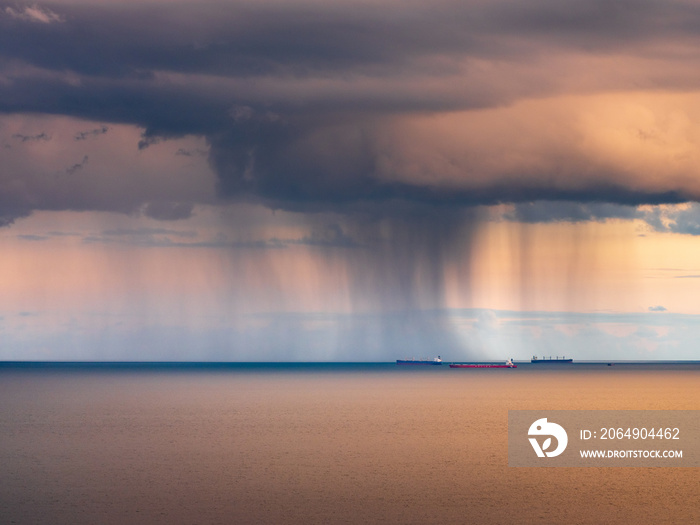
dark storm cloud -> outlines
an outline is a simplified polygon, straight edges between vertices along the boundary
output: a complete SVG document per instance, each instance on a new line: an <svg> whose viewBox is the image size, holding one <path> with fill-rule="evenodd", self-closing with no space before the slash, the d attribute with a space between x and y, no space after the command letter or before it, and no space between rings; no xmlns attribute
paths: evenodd
<svg viewBox="0 0 700 525"><path fill-rule="evenodd" d="M537 177L505 171L472 182L469 165L454 184L433 184L430 164L423 180L410 180L381 166L391 154L384 144L387 122L397 116L502 107L524 98L568 93L559 66L569 54L597 57L618 54L642 60L655 54L669 53L670 62L683 59L673 46L697 44L700 7L681 2L560 2L548 0L524 3L512 1L492 2L311 3L246 2L50 4L51 8L19 3L0 3L0 112L66 115L95 121L134 124L146 130L137 148L144 149L164 139L192 135L205 136L210 146L210 162L218 174L220 194L226 198L253 199L276 208L304 211L353 208L363 203L414 202L451 207L542 201L570 201L572 205L527 204L515 209L518 220L587 220L610 216L634 215L633 211L602 209L600 203L627 205L674 203L700 199L697 188L677 184L641 186L611 167L601 166L604 177L590 177L584 168L575 185L555 167L545 166ZM615 89L631 85L656 89L696 83L691 69L684 75L633 76L620 82L596 75L594 88ZM146 204L153 199L142 198L152 217L187 217L192 209ZM75 135L77 141L106 131L107 127ZM586 164L581 158L562 161Z"/></svg>
<svg viewBox="0 0 700 525"><path fill-rule="evenodd" d="M330 123L318 122L315 126L301 127L282 121L233 122L225 132L210 136L211 152L210 160L220 177L220 188L225 195L255 194L275 206L296 210L316 210L340 207L359 202L385 202L397 199L420 203L455 207L489 205L507 202L554 201L580 201L588 204L563 203L550 210L545 202L526 204L516 210L516 218L524 220L558 220L566 216L579 220L617 216L634 216L636 212L623 207L603 204L607 202L629 206L644 204L677 203L698 199L700 195L688 190L670 190L652 191L615 182L616 173L611 172L607 182L584 180L571 189L562 184L551 185L538 183L526 177L509 177L505 180L498 179L464 189L457 187L383 180L377 166L382 153L378 151L371 123L358 122L339 129Z"/></svg>
<svg viewBox="0 0 700 525"><path fill-rule="evenodd" d="M622 218L626 219L645 218L646 214L633 206L634 202L630 202L626 205L595 202L577 202L564 200L555 202L539 201L520 203L516 204L512 212L506 214L506 219L528 223L553 222L572 222L603 221L609 218ZM669 202L673 200L673 195L661 195L659 200ZM646 200L652 200L653 196L647 195L647 199L641 199L636 204L642 203Z"/></svg>
<svg viewBox="0 0 700 525"><path fill-rule="evenodd" d="M181 148L177 150L176 155L188 157L201 156L206 156L207 154L208 153L204 150L200 149L189 150L182 148Z"/></svg>
<svg viewBox="0 0 700 525"><path fill-rule="evenodd" d="M23 203L19 205L9 202L0 202L0 227L8 226L14 223L14 221L20 218L26 217L30 215L32 210Z"/></svg>
<svg viewBox="0 0 700 525"><path fill-rule="evenodd" d="M179 220L189 218L192 214L194 206L192 203L173 202L165 201L154 201L146 204L142 211L145 216L160 220Z"/></svg>
<svg viewBox="0 0 700 525"><path fill-rule="evenodd" d="M700 14L696 6L686 2L672 2L664 3L651 0L595 0L587 2L545 0L533 2L511 2L496 4L490 11L489 20L493 29L515 35L537 35L542 38L556 38L560 44L578 47L584 45L589 49L604 48L608 50L640 43L645 44L654 39L680 35L697 36L697 24Z"/></svg>
<svg viewBox="0 0 700 525"><path fill-rule="evenodd" d="M413 2L365 4L350 2L321 3L301 2L205 2L169 4L147 2L128 5L107 2L96 5L55 5L51 24L27 24L8 13L2 18L0 46L13 51L8 56L48 69L99 76L148 78L151 71L162 70L232 76L296 73L303 76L322 70L362 70L376 66L398 68L419 58L439 55L511 58L523 55L523 41L509 42L525 36L532 43L555 40L559 46L614 49L669 36L696 36L700 18L698 7L684 2L624 1L563 2L548 0L523 3L515 1L487 2ZM440 65L426 63L425 68L440 71Z"/></svg>
<svg viewBox="0 0 700 525"><path fill-rule="evenodd" d="M308 246L326 248L357 248L362 246L359 242L346 232L341 225L334 223L332 224L327 224L323 227L319 227L312 230L311 234L295 240L287 241L288 244L304 245Z"/></svg>

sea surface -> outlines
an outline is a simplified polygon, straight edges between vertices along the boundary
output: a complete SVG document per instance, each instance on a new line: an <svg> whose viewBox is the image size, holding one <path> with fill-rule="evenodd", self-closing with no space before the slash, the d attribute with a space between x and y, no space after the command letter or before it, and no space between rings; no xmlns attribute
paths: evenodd
<svg viewBox="0 0 700 525"><path fill-rule="evenodd" d="M401 523L429 524L588 523L700 523L700 468L508 468L507 423L509 409L576 410L700 410L700 364L600 364L521 366L517 369L451 369L446 366L403 367L390 364L256 364L234 365L38 364L0 363L0 523L28 524Z"/></svg>

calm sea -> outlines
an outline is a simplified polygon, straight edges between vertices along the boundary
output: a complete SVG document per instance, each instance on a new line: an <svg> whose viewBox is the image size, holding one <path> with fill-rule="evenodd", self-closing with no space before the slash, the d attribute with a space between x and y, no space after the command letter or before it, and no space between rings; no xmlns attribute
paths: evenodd
<svg viewBox="0 0 700 525"><path fill-rule="evenodd" d="M93 365L0 365L0 523L41 524L386 523L638 523L700 523L700 468L508 468L507 463L507 417L509 409L601 409L700 410L700 365L637 365L523 366L516 369L451 369L443 367L398 367L394 365Z"/></svg>

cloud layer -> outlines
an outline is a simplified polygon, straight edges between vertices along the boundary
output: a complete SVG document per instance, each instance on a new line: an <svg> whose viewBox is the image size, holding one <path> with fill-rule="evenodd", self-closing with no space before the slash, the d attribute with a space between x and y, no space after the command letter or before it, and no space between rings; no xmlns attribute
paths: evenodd
<svg viewBox="0 0 700 525"><path fill-rule="evenodd" d="M0 4L0 113L60 115L92 121L74 136L80 141L107 136L110 124L127 124L144 131L137 145L142 150L165 139L198 135L206 139L210 164L217 174L220 197L257 200L272 207L305 211L351 208L400 200L452 207L515 203L518 218L551 220L561 215L561 206L532 208L533 201L583 202L594 219L612 211L598 203L632 206L700 200L698 163L700 69L696 68L700 7L688 2L450 2L332 2L219 2L90 3ZM35 209L80 208L76 204L34 195L42 184L3 209L6 221ZM187 216L188 205L168 197L165 204L148 204L151 216L169 219ZM87 152L57 170L85 171L94 161ZM49 147L43 129L14 138ZM155 199L135 187L132 202L143 206ZM81 206L102 209L111 207L97 198ZM8 185L9 169L1 168L0 181Z"/></svg>

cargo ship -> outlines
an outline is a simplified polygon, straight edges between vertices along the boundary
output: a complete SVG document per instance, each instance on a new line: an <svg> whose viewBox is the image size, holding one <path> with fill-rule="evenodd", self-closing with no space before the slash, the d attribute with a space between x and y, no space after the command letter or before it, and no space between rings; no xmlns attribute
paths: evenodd
<svg viewBox="0 0 700 525"><path fill-rule="evenodd" d="M549 358L544 357L540 360L537 356L533 356L530 363L537 364L564 364L573 362L573 358L566 359L563 355L560 359L558 355L556 358L549 357Z"/></svg>
<svg viewBox="0 0 700 525"><path fill-rule="evenodd" d="M413 359L415 358L400 360L396 360L396 365L442 365L442 361L441 356L439 356L431 360L427 359Z"/></svg>
<svg viewBox="0 0 700 525"><path fill-rule="evenodd" d="M517 368L517 364L516 366L511 359L508 359L505 364L449 364L450 368Z"/></svg>

